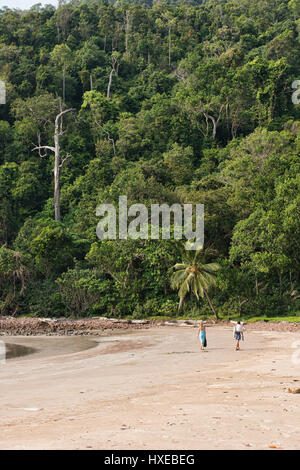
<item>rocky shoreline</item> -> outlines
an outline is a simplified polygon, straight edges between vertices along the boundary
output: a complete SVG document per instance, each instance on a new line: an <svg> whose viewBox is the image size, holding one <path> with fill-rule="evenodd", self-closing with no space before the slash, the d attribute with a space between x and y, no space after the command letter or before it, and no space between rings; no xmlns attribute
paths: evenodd
<svg viewBox="0 0 300 470"><path fill-rule="evenodd" d="M119 330L149 328L150 322L146 320L134 320L130 321L121 319L93 318L83 319L68 319L64 318L60 319L42 318L22 318L2 317L0 320L0 336L36 336L40 335L55 336L86 335L100 335L111 330Z"/></svg>
<svg viewBox="0 0 300 470"><path fill-rule="evenodd" d="M102 317L96 318L75 319L59 318L61 319L45 318L24 318L0 317L0 336L36 336L40 335L55 336L86 335L98 335L109 334L110 331L117 330L147 329L156 326L198 327L199 320L146 320L138 320L118 319ZM284 321L280 322L267 322L261 321L246 324L246 330L278 331L295 332L300 331L300 322L296 323L292 323ZM229 321L215 322L213 319L205 322L207 326L231 326L235 322Z"/></svg>

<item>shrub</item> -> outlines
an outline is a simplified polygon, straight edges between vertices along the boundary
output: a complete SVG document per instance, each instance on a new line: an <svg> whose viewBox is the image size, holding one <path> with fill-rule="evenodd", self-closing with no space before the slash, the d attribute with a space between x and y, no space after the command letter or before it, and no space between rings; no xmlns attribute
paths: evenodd
<svg viewBox="0 0 300 470"><path fill-rule="evenodd" d="M65 307L62 301L58 287L54 281L48 280L36 280L31 282L27 289L26 289L23 302L21 306L21 312L26 313L34 317L60 317L65 315Z"/></svg>
<svg viewBox="0 0 300 470"><path fill-rule="evenodd" d="M76 316L107 312L110 305L111 299L110 295L111 289L111 281L99 278L94 271L87 269L69 269L67 272L63 273L61 277L56 280L64 306L69 313Z"/></svg>

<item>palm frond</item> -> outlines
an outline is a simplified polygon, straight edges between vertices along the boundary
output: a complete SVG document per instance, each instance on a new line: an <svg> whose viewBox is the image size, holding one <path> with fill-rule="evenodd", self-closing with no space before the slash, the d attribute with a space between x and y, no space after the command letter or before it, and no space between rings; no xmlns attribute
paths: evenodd
<svg viewBox="0 0 300 470"><path fill-rule="evenodd" d="M193 278L193 274L190 273L187 277L183 282L179 290L179 295L180 299L182 296L183 298L189 293L191 289L191 285L190 285Z"/></svg>
<svg viewBox="0 0 300 470"><path fill-rule="evenodd" d="M189 291L189 287L185 280L185 282L181 285L181 286L178 292L178 293L180 300L180 305L182 305L184 299Z"/></svg>
<svg viewBox="0 0 300 470"><path fill-rule="evenodd" d="M192 293L198 301L200 297L204 298L207 294L207 292L211 287L216 285L216 277L215 273L221 268L217 263L206 263L205 265L203 250L199 250L195 252L191 251L186 251L183 255L183 261L185 262L175 264L172 269L176 271L172 273L171 282L171 287L174 289L178 289L179 301L179 310L181 309L184 300L187 294Z"/></svg>
<svg viewBox="0 0 300 470"><path fill-rule="evenodd" d="M198 276L197 281L198 290L199 294L201 297L202 299L204 296L204 290L203 286L201 282L201 280Z"/></svg>
<svg viewBox="0 0 300 470"><path fill-rule="evenodd" d="M201 290L203 291L203 289L208 289L209 285L208 286L208 282L203 273L199 273L197 279L198 286L201 286ZM199 289L200 291L200 288Z"/></svg>
<svg viewBox="0 0 300 470"><path fill-rule="evenodd" d="M207 263L209 264L204 264L203 266L203 270L207 271L205 272L213 273L217 272L220 268L220 265L217 263Z"/></svg>
<svg viewBox="0 0 300 470"><path fill-rule="evenodd" d="M174 270L185 269L189 267L189 264L187 263L178 263L174 265L173 268Z"/></svg>
<svg viewBox="0 0 300 470"><path fill-rule="evenodd" d="M174 272L171 278L171 285L172 289L176 289L178 288L180 283L187 277L187 273L186 270L182 270Z"/></svg>
<svg viewBox="0 0 300 470"><path fill-rule="evenodd" d="M198 280L194 278L192 285L192 290L194 294L198 301L199 301L198 288L199 290L198 281Z"/></svg>
<svg viewBox="0 0 300 470"><path fill-rule="evenodd" d="M203 271L202 275L205 280L207 284L207 289L211 286L215 286L216 284L216 277L210 273L204 272Z"/></svg>

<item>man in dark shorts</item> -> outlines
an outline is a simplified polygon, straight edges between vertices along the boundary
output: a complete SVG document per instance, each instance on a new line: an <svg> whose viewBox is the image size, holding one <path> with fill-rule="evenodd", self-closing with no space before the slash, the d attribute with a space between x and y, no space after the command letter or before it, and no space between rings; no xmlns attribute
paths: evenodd
<svg viewBox="0 0 300 470"><path fill-rule="evenodd" d="M234 332L233 330L234 336L235 341L236 339L236 350L240 350L239 343L241 339L244 340L244 336L242 324L241 326L240 321L238 321L236 325L234 327Z"/></svg>

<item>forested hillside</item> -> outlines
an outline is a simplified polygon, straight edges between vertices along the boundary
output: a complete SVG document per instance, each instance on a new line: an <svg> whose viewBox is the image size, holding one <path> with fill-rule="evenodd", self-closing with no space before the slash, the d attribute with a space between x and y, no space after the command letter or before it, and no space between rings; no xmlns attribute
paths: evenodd
<svg viewBox="0 0 300 470"><path fill-rule="evenodd" d="M203 203L205 207L205 262L220 263L216 285L210 296L219 316L300 314L300 105L292 102L292 83L300 78L300 0L226 0L167 2L113 2L92 0L61 2L58 8L36 6L28 11L0 9L0 79L6 83L7 103L0 106L0 314L6 315L60 316L71 315L144 316L177 314L178 294L170 287L171 269L184 255L181 241L172 240L132 240L100 241L96 235L98 203L112 202L117 204L119 195L127 195L129 204L136 203ZM187 315L209 315L211 311L208 302L187 297L182 312ZM60 214L54 212L54 181L59 171ZM53 148L55 132L59 138L61 167L55 169Z"/></svg>

